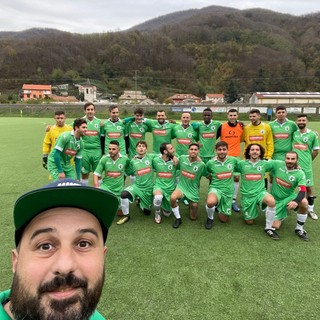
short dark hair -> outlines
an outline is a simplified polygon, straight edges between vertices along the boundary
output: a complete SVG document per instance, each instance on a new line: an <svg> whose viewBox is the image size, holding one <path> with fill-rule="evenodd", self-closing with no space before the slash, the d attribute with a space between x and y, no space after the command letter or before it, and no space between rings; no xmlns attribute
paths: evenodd
<svg viewBox="0 0 320 320"><path fill-rule="evenodd" d="M65 111L61 110L58 110L54 112L54 114L55 116L60 115L65 115Z"/></svg>
<svg viewBox="0 0 320 320"><path fill-rule="evenodd" d="M109 106L109 112L110 112L114 109L119 107L116 105L113 105Z"/></svg>
<svg viewBox="0 0 320 320"><path fill-rule="evenodd" d="M297 118L302 118L303 117L308 118L307 115L308 114L301 114L297 115Z"/></svg>
<svg viewBox="0 0 320 320"><path fill-rule="evenodd" d="M189 143L188 149L189 149L193 146L195 146L199 149L200 148L198 143L191 143L190 145Z"/></svg>
<svg viewBox="0 0 320 320"><path fill-rule="evenodd" d="M277 112L279 110L285 110L286 112L286 107L281 105L280 105L276 107L275 111Z"/></svg>
<svg viewBox="0 0 320 320"><path fill-rule="evenodd" d="M249 144L246 149L245 152L245 159L248 159L246 160L250 159L250 155L249 154L251 147L255 145L258 146L259 146L260 150L260 158L262 159L264 158L265 150L262 146L256 143L251 143L253 144Z"/></svg>
<svg viewBox="0 0 320 320"><path fill-rule="evenodd" d="M94 108L95 110L95 106L92 102L88 102L84 104L84 110L86 110L88 106L91 106L91 104Z"/></svg>
<svg viewBox="0 0 320 320"><path fill-rule="evenodd" d="M169 143L164 142L166 143L161 143L160 148L160 152L162 155L167 148L167 145L171 144Z"/></svg>
<svg viewBox="0 0 320 320"><path fill-rule="evenodd" d="M79 128L83 123L87 123L87 121L83 118L77 118L78 119L75 119L73 124L73 128L74 130L77 126Z"/></svg>
<svg viewBox="0 0 320 320"><path fill-rule="evenodd" d="M113 144L118 146L119 147L120 146L119 141L115 140L111 140L109 143L109 144Z"/></svg>
<svg viewBox="0 0 320 320"><path fill-rule="evenodd" d="M212 109L208 107L204 109L203 112L204 113L206 111L208 111L212 113Z"/></svg>
<svg viewBox="0 0 320 320"><path fill-rule="evenodd" d="M145 147L147 148L148 147L147 142L143 140L141 140L136 143L136 147L138 147L139 144L147 146Z"/></svg>
<svg viewBox="0 0 320 320"><path fill-rule="evenodd" d="M134 114L136 114L143 115L144 113L144 112L143 108L139 107L138 107L134 109Z"/></svg>
<svg viewBox="0 0 320 320"><path fill-rule="evenodd" d="M216 143L215 148L216 149L218 149L220 147L226 147L228 150L228 146L227 142L224 141L220 141Z"/></svg>
<svg viewBox="0 0 320 320"><path fill-rule="evenodd" d="M249 115L250 114L256 113L260 115L261 113L259 109L252 109L249 111Z"/></svg>
<svg viewBox="0 0 320 320"><path fill-rule="evenodd" d="M238 110L234 108L230 109L229 109L227 113L234 112L238 113Z"/></svg>

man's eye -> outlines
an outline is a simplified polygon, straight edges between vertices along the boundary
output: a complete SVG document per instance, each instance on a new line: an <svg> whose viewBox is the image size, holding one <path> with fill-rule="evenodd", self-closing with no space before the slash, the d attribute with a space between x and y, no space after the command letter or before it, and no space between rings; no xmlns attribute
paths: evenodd
<svg viewBox="0 0 320 320"><path fill-rule="evenodd" d="M51 244L47 243L43 244L42 243L39 247L40 250L45 251L51 250L53 247Z"/></svg>
<svg viewBox="0 0 320 320"><path fill-rule="evenodd" d="M87 241L83 241L79 242L78 246L82 248L87 248L91 246L91 243Z"/></svg>

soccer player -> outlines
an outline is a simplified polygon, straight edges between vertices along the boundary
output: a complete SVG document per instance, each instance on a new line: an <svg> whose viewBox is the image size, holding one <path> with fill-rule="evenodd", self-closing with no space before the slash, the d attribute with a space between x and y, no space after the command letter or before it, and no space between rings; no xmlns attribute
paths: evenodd
<svg viewBox="0 0 320 320"><path fill-rule="evenodd" d="M66 132L61 134L58 138L53 149L48 158L48 169L53 180L55 181L60 179L69 178L76 179L80 181L81 175L81 160L82 156L83 144L82 138L86 133L87 125L86 120L81 118L74 121L73 126L74 130L70 132ZM75 169L70 163L70 161L73 157L75 160Z"/></svg>
<svg viewBox="0 0 320 320"><path fill-rule="evenodd" d="M159 154L160 147L161 143L171 143L172 137L172 130L175 124L168 121L167 120L166 114L164 110L159 110L156 114L156 120L150 119L144 119L145 124L148 126L148 131L152 132L153 140L153 153L158 154Z"/></svg>
<svg viewBox="0 0 320 320"><path fill-rule="evenodd" d="M164 216L170 216L171 212L170 197L175 188L175 179L176 173L177 159L174 154L175 150L171 144L167 143L162 143L160 146L160 151L161 155L153 158L152 166L156 174L155 185L154 183L153 192L154 197L153 199L153 203L155 210L155 221L157 224L161 223L161 208L162 206Z"/></svg>
<svg viewBox="0 0 320 320"><path fill-rule="evenodd" d="M93 176L94 183L94 187L99 187L99 180L104 175L100 188L108 191L114 193L120 200L120 195L124 188L124 176L125 172L128 168L130 161L126 156L121 154L120 151L119 142L116 140L111 140L109 146L108 151L108 155L104 155L100 160L96 169Z"/></svg>
<svg viewBox="0 0 320 320"><path fill-rule="evenodd" d="M213 225L215 208L217 208L219 212L219 220L226 223L231 215L232 197L234 189L233 177L233 173L238 161L235 157L228 156L228 144L224 141L218 141L215 147L216 156L207 162L206 166L207 172L211 176L211 180L206 203L206 210L208 217L205 226L206 229L211 229Z"/></svg>
<svg viewBox="0 0 320 320"><path fill-rule="evenodd" d="M315 132L307 128L308 119L306 114L301 114L297 116L296 122L298 126L299 130L293 134L293 150L297 152L299 158L298 163L304 172L306 177L307 196L308 204L308 214L312 219L317 220L318 216L314 211L314 201L315 197L313 191L313 184L314 186L313 177L312 162L317 156L319 152L319 145L318 138Z"/></svg>
<svg viewBox="0 0 320 320"><path fill-rule="evenodd" d="M147 143L144 141L138 141L136 147L137 154L131 161L128 169L128 173L136 176L134 183L126 188L121 193L121 205L123 216L117 222L118 225L124 224L130 219L129 210L129 202L133 203L138 196L140 200L139 204L145 215L151 215L151 209L153 193L153 187L154 173L152 167L152 161L155 155L147 154Z"/></svg>
<svg viewBox="0 0 320 320"><path fill-rule="evenodd" d="M283 220L287 217L287 210L297 210L297 223L295 229L295 233L303 240L308 241L308 235L304 229L304 225L307 218L308 201L305 197L306 193L306 181L304 172L298 167L298 154L294 151L288 151L285 156L285 162L281 161L276 161L273 165L272 174L275 178L275 183L272 184L271 194L272 194L276 202L276 213L273 225L274 228L279 229ZM299 189L298 194L294 193L297 186Z"/></svg>
<svg viewBox="0 0 320 320"><path fill-rule="evenodd" d="M185 155L189 154L188 153L188 148L190 144L196 142L198 139L198 135L196 131L190 123L191 119L191 116L189 112L184 112L181 116L181 124L176 124L173 128L173 133L172 138L174 139L175 138L177 143L176 146L175 152L176 156Z"/></svg>
<svg viewBox="0 0 320 320"><path fill-rule="evenodd" d="M51 126L48 126L46 132L43 142L42 149L42 164L45 169L47 169L48 156L52 150L59 135L64 132L73 130L71 126L65 124L66 119L65 112L61 110L59 111L55 111L54 116L55 121L55 125Z"/></svg>
<svg viewBox="0 0 320 320"><path fill-rule="evenodd" d="M272 161L274 160L268 161L264 160L264 148L259 144L252 143L248 145L245 151L245 160L241 160L235 169L241 173L241 183L240 190L242 197L242 206L244 218L247 224L253 224L254 219L258 217L257 205L262 209L266 209L266 221L265 232L272 240L278 240L279 236L272 226L276 211L275 206L275 201L272 195L266 191L264 180L265 173L270 171L272 168Z"/></svg>
<svg viewBox="0 0 320 320"><path fill-rule="evenodd" d="M86 134L87 135L83 136L84 147L82 155L82 170L81 168L82 176L82 182L87 185L88 185L89 172L94 172L100 160L102 155L101 136L102 128L103 124L100 119L95 117L95 107L93 103L87 102L84 106L85 116L82 118L85 119L87 123L87 129Z"/></svg>
<svg viewBox="0 0 320 320"><path fill-rule="evenodd" d="M238 120L238 111L235 109L230 109L227 114L228 118L228 121L223 123L219 128L217 134L217 139L219 136L221 141L225 141L228 145L228 155L240 159L241 152L240 145L243 140L243 132L244 124ZM240 183L239 184L240 176L238 172L234 172L234 188L233 193L232 208L234 212L240 212L240 209L236 202L237 197Z"/></svg>
<svg viewBox="0 0 320 320"><path fill-rule="evenodd" d="M221 126L221 122L213 120L212 119L213 114L211 108L204 109L202 114L203 118L203 121L199 123L192 123L193 127L198 131L198 136L200 148L200 157L205 164L214 156L215 145L217 137L217 132L220 126Z"/></svg>
<svg viewBox="0 0 320 320"><path fill-rule="evenodd" d="M178 168L180 171L180 175L178 184L176 188L172 194L170 199L172 210L176 218L173 224L173 228L179 228L182 222L178 204L177 200L185 198L190 202L189 208L190 220L196 220L197 216L199 197L199 190L200 180L202 176L207 176L205 165L203 161L199 157L199 145L195 143L189 144L188 155L183 155L178 158L179 163Z"/></svg>

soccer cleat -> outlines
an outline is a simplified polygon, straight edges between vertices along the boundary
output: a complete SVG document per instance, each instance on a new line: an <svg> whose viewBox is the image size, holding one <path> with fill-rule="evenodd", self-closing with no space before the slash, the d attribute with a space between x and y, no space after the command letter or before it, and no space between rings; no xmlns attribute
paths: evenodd
<svg viewBox="0 0 320 320"><path fill-rule="evenodd" d="M205 227L208 231L209 230L212 228L213 224L214 221L212 219L208 218L207 219L207 220L205 224Z"/></svg>
<svg viewBox="0 0 320 320"><path fill-rule="evenodd" d="M162 210L163 214L165 217L169 217L171 215L171 211L168 211Z"/></svg>
<svg viewBox="0 0 320 320"><path fill-rule="evenodd" d="M155 215L155 223L160 224L161 222L161 215L157 213Z"/></svg>
<svg viewBox="0 0 320 320"><path fill-rule="evenodd" d="M179 228L179 226L180 226L182 222L181 218L177 219L176 219L173 224L173 228Z"/></svg>
<svg viewBox="0 0 320 320"><path fill-rule="evenodd" d="M189 206L189 203L187 199L184 199L183 201L184 205Z"/></svg>
<svg viewBox="0 0 320 320"><path fill-rule="evenodd" d="M265 229L265 233L272 239L275 240L279 240L280 238L278 234L273 230L271 229Z"/></svg>
<svg viewBox="0 0 320 320"><path fill-rule="evenodd" d="M311 219L316 220L318 220L318 215L313 211L309 211L308 214L309 215Z"/></svg>
<svg viewBox="0 0 320 320"><path fill-rule="evenodd" d="M309 239L306 231L304 230L295 229L295 233L298 235L301 240L308 241Z"/></svg>
<svg viewBox="0 0 320 320"><path fill-rule="evenodd" d="M234 212L239 213L240 212L240 208L238 206L236 202L233 202L232 204L232 208Z"/></svg>
<svg viewBox="0 0 320 320"><path fill-rule="evenodd" d="M126 215L122 217L117 221L117 225L121 225L125 223L130 220L130 216L128 215Z"/></svg>

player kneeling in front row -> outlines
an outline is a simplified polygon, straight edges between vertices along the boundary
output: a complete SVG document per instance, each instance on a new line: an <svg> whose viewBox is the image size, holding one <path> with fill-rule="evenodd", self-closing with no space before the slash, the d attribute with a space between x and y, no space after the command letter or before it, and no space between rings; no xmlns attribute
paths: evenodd
<svg viewBox="0 0 320 320"><path fill-rule="evenodd" d="M207 171L211 176L211 181L207 198L206 206L206 210L208 217L205 226L206 229L211 229L214 221L214 212L217 206L219 213L219 220L226 223L231 215L231 211L234 189L233 171L238 161L236 158L228 156L228 145L225 141L220 141L215 145L216 157L208 161L206 165Z"/></svg>
<svg viewBox="0 0 320 320"><path fill-rule="evenodd" d="M281 161L277 161L273 166L272 175L274 178L274 182L272 185L271 193L274 197L276 202L276 215L273 224L273 228L279 229L283 220L287 217L287 210L292 210L297 209L297 223L295 228L295 232L301 239L307 241L309 237L304 229L304 224L307 218L308 208L308 202L306 198L306 178L302 169L298 165L298 155L295 151L291 151L285 154L285 162ZM297 186L299 190L298 194L294 193Z"/></svg>

